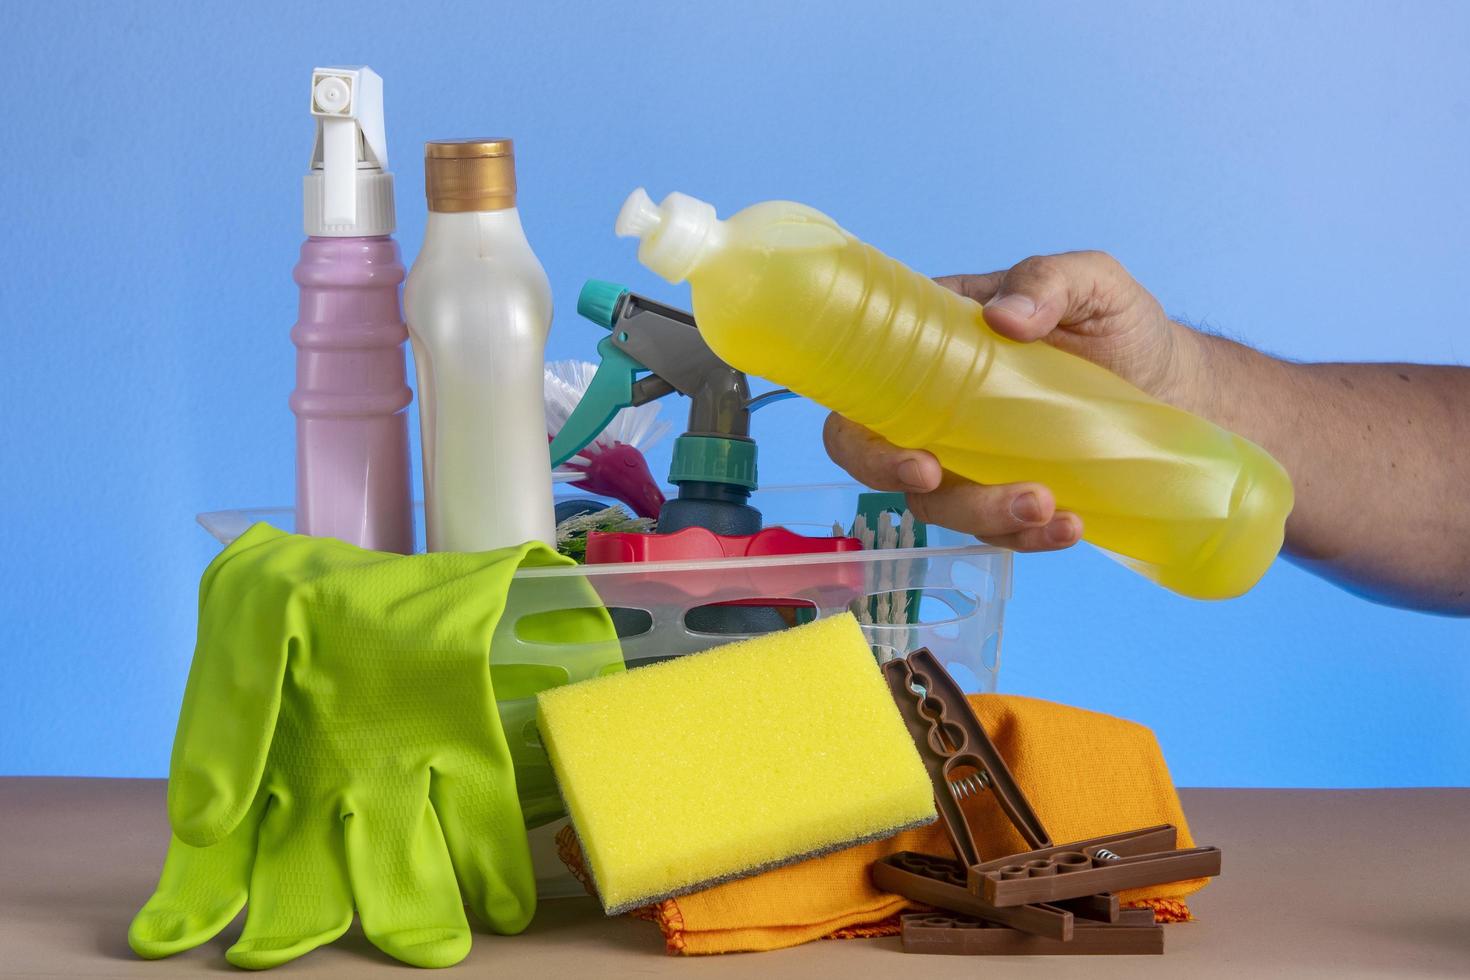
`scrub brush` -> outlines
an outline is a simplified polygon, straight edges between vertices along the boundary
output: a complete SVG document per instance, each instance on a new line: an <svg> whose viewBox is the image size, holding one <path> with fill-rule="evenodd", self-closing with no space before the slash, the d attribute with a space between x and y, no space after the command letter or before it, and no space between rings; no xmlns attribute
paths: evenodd
<svg viewBox="0 0 1470 980"><path fill-rule="evenodd" d="M671 430L670 424L658 419L658 404L648 404L622 409L596 438L556 471L558 476L578 474L571 484L581 490L623 501L641 518L657 519L665 499L648 467L643 453ZM596 365L584 361L565 360L547 364L545 371L545 401L548 438L554 438L583 397L596 371Z"/></svg>
<svg viewBox="0 0 1470 980"><path fill-rule="evenodd" d="M845 532L839 523L833 524L833 535L856 538L865 550L921 549L927 545L927 526L908 509L904 494L871 492L860 495L858 511L851 528ZM897 589L896 575L899 568L908 568L907 563L885 561L876 565L875 592L852 602L851 611L863 626L908 626L918 623L921 591ZM909 637L907 631L898 639L903 649L877 644L872 649L880 664L898 656L909 648Z"/></svg>
<svg viewBox="0 0 1470 980"><path fill-rule="evenodd" d="M840 524L833 524L833 536L849 536L860 541L864 550L880 549L885 550L923 548L927 542L927 528L907 507L902 494L863 493L859 501L859 511L850 530L844 532ZM919 590L892 591L894 567L880 567L877 589L871 596L854 601L853 611L861 624L868 625L888 625L911 624L918 621Z"/></svg>
<svg viewBox="0 0 1470 980"><path fill-rule="evenodd" d="M538 695L538 727L604 909L612 914L931 822L936 816L933 789L922 761L856 620L846 612L801 626L629 671L544 691Z"/></svg>

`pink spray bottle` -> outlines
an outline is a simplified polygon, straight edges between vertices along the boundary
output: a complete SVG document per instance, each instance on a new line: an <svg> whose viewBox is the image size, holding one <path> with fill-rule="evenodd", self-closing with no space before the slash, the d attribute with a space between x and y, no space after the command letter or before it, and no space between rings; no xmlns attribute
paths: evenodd
<svg viewBox="0 0 1470 980"><path fill-rule="evenodd" d="M382 79L368 67L316 69L312 74L311 113L317 124L311 170L304 180L304 223L307 236L293 275L300 288L299 318L290 335L297 349L297 379L289 403L297 419L296 486L296 532L337 538L371 549L410 554L414 547L407 413L412 394L406 382L405 342L408 337L399 293L406 272L392 234L395 228L393 177L389 172L383 116Z"/></svg>

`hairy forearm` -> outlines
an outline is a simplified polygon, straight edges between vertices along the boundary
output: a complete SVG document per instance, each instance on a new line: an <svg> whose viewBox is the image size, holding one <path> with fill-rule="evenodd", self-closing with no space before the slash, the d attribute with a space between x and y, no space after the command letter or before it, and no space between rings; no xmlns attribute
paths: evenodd
<svg viewBox="0 0 1470 980"><path fill-rule="evenodd" d="M1287 468L1296 489L1296 506L1287 524L1285 552L1292 560L1365 596L1389 603L1470 616L1470 379L1470 368L1396 364L1301 364L1279 360L1228 340L1180 327L1179 381L1164 397L1260 444Z"/></svg>

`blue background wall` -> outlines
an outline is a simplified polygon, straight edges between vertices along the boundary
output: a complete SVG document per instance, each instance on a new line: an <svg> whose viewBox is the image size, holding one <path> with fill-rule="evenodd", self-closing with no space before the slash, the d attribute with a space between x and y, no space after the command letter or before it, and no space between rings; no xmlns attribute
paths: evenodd
<svg viewBox="0 0 1470 980"><path fill-rule="evenodd" d="M1470 301L1470 12L1451 4L1230 4L1228 10L1164 4L643 4L614 11L594 4L458 2L326 4L0 4L0 313L4 386L0 462L0 773L162 775L192 644L197 576L214 550L194 512L291 500L292 352L300 180L312 142L306 95L312 65L368 62L384 76L404 256L411 260L422 233L420 142L431 137L509 133L517 139L524 223L552 279L559 310L549 355L590 357L596 333L571 313L584 276L619 277L673 302L687 297L641 271L609 226L631 187L695 192L727 211L773 196L808 201L912 266L935 274L1001 268L1029 254L1088 246L1113 251L1177 313L1295 358L1465 362ZM1208 606L1167 595L1084 548L1065 555L1019 558L1001 686L1122 714L1155 726L1181 783L1215 785L1470 784L1470 625L1363 603L1282 563L1245 599ZM837 475L819 447L820 409L786 404L760 420L768 481L816 483Z"/></svg>

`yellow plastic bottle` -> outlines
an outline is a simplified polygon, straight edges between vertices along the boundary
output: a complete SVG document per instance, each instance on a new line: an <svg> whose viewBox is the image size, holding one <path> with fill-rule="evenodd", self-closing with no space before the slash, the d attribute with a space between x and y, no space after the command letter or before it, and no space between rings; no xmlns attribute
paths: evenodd
<svg viewBox="0 0 1470 980"><path fill-rule="evenodd" d="M896 445L931 451L946 469L981 483L1039 481L1052 488L1059 507L1081 515L1086 539L1166 588L1199 599L1242 595L1258 581L1278 553L1293 500L1292 484L1281 465L1257 445L1146 394L1107 370L1043 343L1021 344L997 335L984 322L981 306L938 285L858 240L819 211L791 202L763 202L720 222L711 205L676 192L656 206L641 188L630 195L617 220L618 235L640 238L639 261L671 282L690 281L696 320L711 349L734 367L785 386L885 436Z"/></svg>

